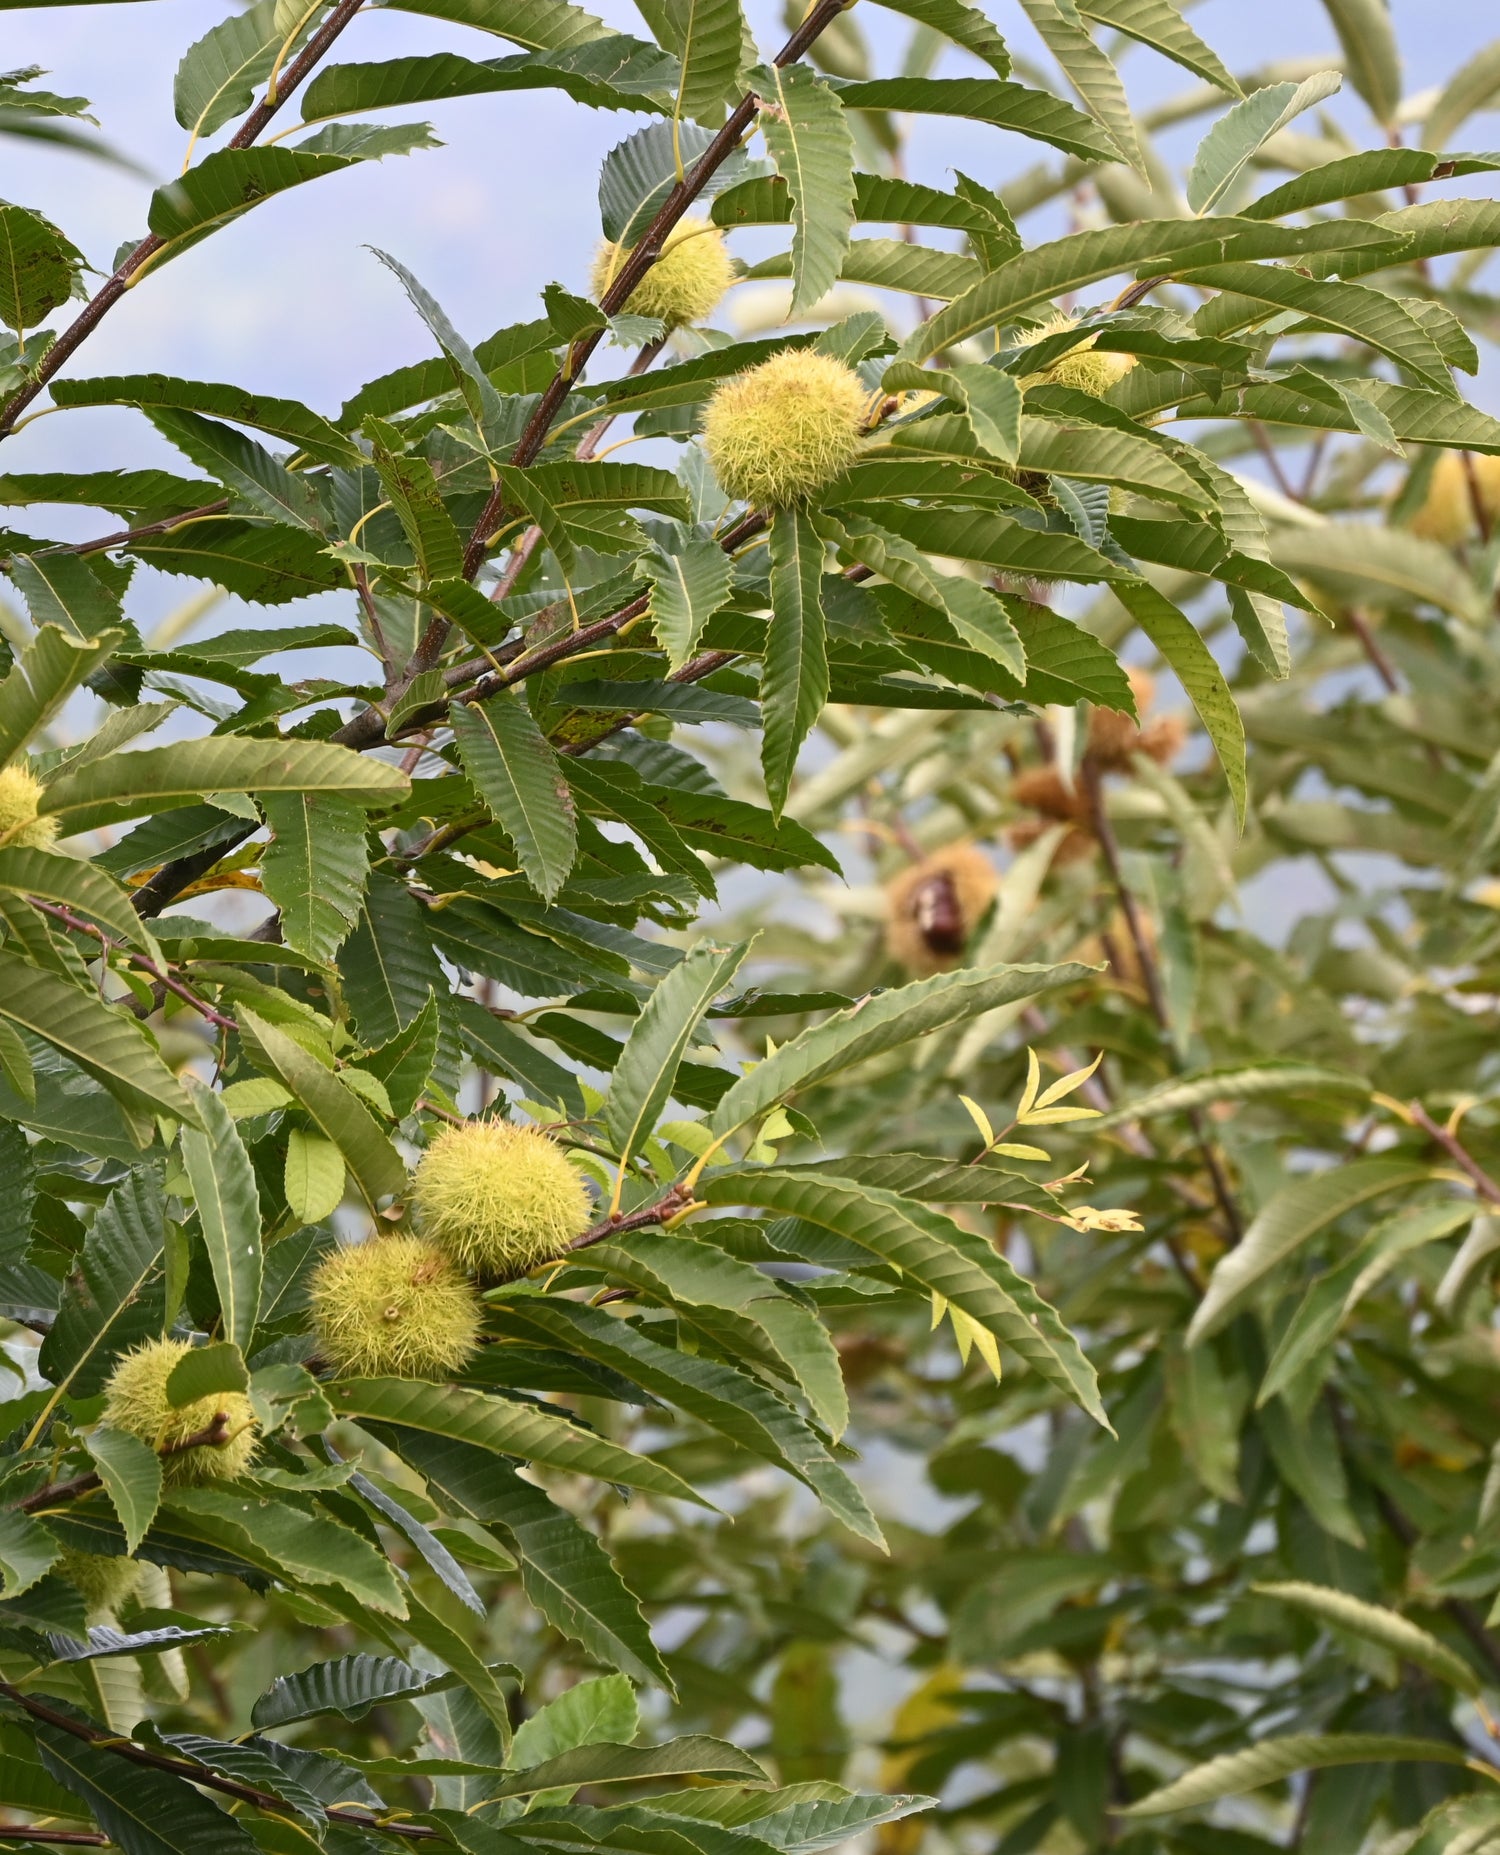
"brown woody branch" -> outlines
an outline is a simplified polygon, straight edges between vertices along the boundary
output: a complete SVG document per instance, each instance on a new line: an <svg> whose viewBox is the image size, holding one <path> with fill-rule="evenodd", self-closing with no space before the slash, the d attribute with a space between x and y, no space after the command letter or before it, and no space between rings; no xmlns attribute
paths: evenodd
<svg viewBox="0 0 1500 1855"><path fill-rule="evenodd" d="M675 187L621 267L599 304L602 315L612 316L623 309L645 275L660 257L667 236L723 163L739 144L760 110L760 97L748 92L692 168ZM602 338L602 328L584 335L571 345L563 362L541 398L512 455L511 462L525 469L542 450L558 409ZM819 0L772 61L780 69L796 61L847 5L849 0ZM464 575L471 579L486 555L489 539L499 525L504 505L503 491L496 486L471 534L464 560ZM418 649L422 668L436 661L446 631L438 633L434 624Z"/></svg>
<svg viewBox="0 0 1500 1855"><path fill-rule="evenodd" d="M97 1472L89 1471L66 1480L49 1484L15 1504L17 1510L28 1513L50 1508L89 1492L102 1484ZM224 1447L230 1439L228 1414L220 1410L203 1429L175 1442L164 1445L157 1453L162 1457L174 1456L199 1447Z"/></svg>
<svg viewBox="0 0 1500 1855"><path fill-rule="evenodd" d="M283 1798L224 1776L189 1760L161 1754L78 1720L6 1682L0 1682L0 1693L35 1718L76 1738L139 1766L164 1771L277 1816L288 1817L293 1810ZM323 1806L328 1821L412 1839L446 1840L442 1832L425 1826L387 1821L366 1812Z"/></svg>
<svg viewBox="0 0 1500 1855"><path fill-rule="evenodd" d="M159 967L145 955L124 947L97 926L62 906L31 897L32 905L44 913L56 919L72 931L79 932L99 940L105 949L122 952L130 963L152 980L155 985L179 998L218 1029L232 1032L238 1028L233 1020L221 1014L180 979Z"/></svg>
<svg viewBox="0 0 1500 1855"><path fill-rule="evenodd" d="M660 255L667 235L742 138L761 106L753 92L745 97L694 166L673 191L627 259L599 305L606 315L616 314ZM572 345L538 404L510 459L523 469L536 460L561 404L603 336L598 329ZM135 905L143 917L153 917L252 833L252 826L234 837L165 865L135 892ZM527 676L612 634L644 609L644 601L633 605L526 657L518 653L517 667ZM850 1L819 0L773 60L778 69L797 60ZM354 716L330 737L333 743L363 752L386 741L386 717L372 706ZM470 538L463 565L464 577L472 579L485 557L488 537L496 531L503 508L503 493L497 488L491 495ZM412 657L401 687L438 661L451 630L447 620L434 617ZM722 539L726 550L759 532L768 523L765 514L751 513ZM476 674L494 676L494 658L488 658L447 675L450 688ZM486 682L484 694L492 694L520 679L515 673ZM356 9L361 0L342 0L340 11ZM427 718L413 717L413 723L426 725Z"/></svg>
<svg viewBox="0 0 1500 1855"><path fill-rule="evenodd" d="M588 1229L569 1244L569 1251L578 1251L638 1229L662 1225L685 1209L694 1199L691 1185L681 1183L673 1186L658 1202L634 1212L607 1218Z"/></svg>
<svg viewBox="0 0 1500 1855"><path fill-rule="evenodd" d="M171 242L150 232L129 253L70 325L59 334L27 383L20 388L0 412L0 439L11 433L20 414L86 340L128 288L136 274ZM226 147L231 150L242 150L251 145L355 15L364 0L340 0L300 54L287 65L273 94L263 99L252 109Z"/></svg>
<svg viewBox="0 0 1500 1855"><path fill-rule="evenodd" d="M111 1838L99 1832L61 1830L36 1827L0 1825L0 1843L15 1843L79 1846L110 1846Z"/></svg>
<svg viewBox="0 0 1500 1855"><path fill-rule="evenodd" d="M1091 831L1097 840L1130 935L1151 1010L1163 1038L1170 1047L1173 1040L1173 1027L1158 962L1135 898L1124 877L1118 843L1107 814L1099 771L1086 759L1080 771L1080 783L1089 806ZM1237 1245L1243 1236L1243 1223L1221 1155L1211 1136L1201 1110L1192 1107L1186 1114L1214 1193L1230 1246Z"/></svg>
<svg viewBox="0 0 1500 1855"><path fill-rule="evenodd" d="M1500 1185L1478 1164L1453 1132L1434 1121L1420 1102L1413 1100L1408 1105L1408 1112L1413 1123L1442 1149L1468 1178L1482 1197L1491 1205L1500 1205Z"/></svg>

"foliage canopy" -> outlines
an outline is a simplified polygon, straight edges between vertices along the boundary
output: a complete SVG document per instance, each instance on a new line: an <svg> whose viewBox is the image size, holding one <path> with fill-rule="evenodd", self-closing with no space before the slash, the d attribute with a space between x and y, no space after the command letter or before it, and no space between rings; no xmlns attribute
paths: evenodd
<svg viewBox="0 0 1500 1855"><path fill-rule="evenodd" d="M9 607L0 688L0 1431L0 1842L345 1855L426 1843L482 1855L806 1855L868 1833L884 1855L918 1849L1226 1855L1273 1847L1441 1855L1500 1846L1499 1645L1485 1613L1500 1584L1494 1264L1500 1245L1495 1057L1500 424L1461 391L1498 319L1479 274L1497 241L1496 156L1462 150L1470 118L1500 96L1500 46L1412 102L1384 0L1326 0L1342 66L1232 73L1169 0L1019 0L1053 64L1014 69L999 25L965 0L876 0L912 23L902 69L877 75L855 15L817 0L767 63L734 0L639 0L643 38L563 0L404 0L518 49L356 61L363 0L254 0L186 50L173 91L188 157L98 289L64 228L0 203L0 431ZM602 164L595 296L544 282L537 316L470 344L416 277L385 252L436 352L323 409L226 382L87 372L86 341L127 289L172 290L171 258L294 188L432 145L431 126L370 115L537 87L639 118ZM132 408L181 468L27 472L23 427L47 408ZM1038 144L1038 163L1005 189L905 177L909 117L964 118ZM238 629L140 632L132 582L143 568L220 588L250 608ZM0 77L0 134L121 160L27 69ZM851 1757L839 1676L859 1646L905 1671L882 1759ZM700 325L731 277L787 285L774 333ZM1117 63L1137 43L1182 68L1190 89L1135 112ZM124 526L86 541L45 536L49 510L102 511ZM918 1457L920 1498L899 1503L860 1461ZM1367 149L1322 108L1345 83L1369 116ZM1204 131L1180 174L1157 142L1184 121Z"/></svg>

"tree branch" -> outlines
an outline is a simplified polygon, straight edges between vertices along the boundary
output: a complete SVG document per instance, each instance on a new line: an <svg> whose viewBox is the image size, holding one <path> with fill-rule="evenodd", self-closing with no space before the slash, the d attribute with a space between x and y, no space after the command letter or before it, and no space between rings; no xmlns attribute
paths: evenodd
<svg viewBox="0 0 1500 1855"><path fill-rule="evenodd" d="M1500 1186L1473 1158L1454 1134L1433 1120L1421 1103L1414 1100L1408 1104L1408 1111L1414 1124L1440 1146L1471 1181L1481 1196L1491 1205L1500 1205Z"/></svg>
<svg viewBox="0 0 1500 1855"><path fill-rule="evenodd" d="M123 947L97 926L60 905L29 897L34 907L59 921L69 929L92 937L100 941L105 949L121 951L129 962L153 980L156 985L179 998L218 1029L234 1032L238 1027L234 1020L222 1015L181 980L158 966L145 955Z"/></svg>
<svg viewBox="0 0 1500 1855"><path fill-rule="evenodd" d="M701 156L668 197L600 300L600 312L609 317L622 310L646 273L659 258L667 236L746 133L760 109L760 98L752 92L745 96ZM583 336L570 346L563 362L543 394L509 460L521 469L531 465L543 447L559 407L603 337L601 328ZM780 69L796 61L846 6L849 0L819 0L772 61ZM464 559L464 577L472 578L486 555L489 536L497 530L504 507L504 492L498 485L492 492L470 536ZM417 649L420 669L434 664L446 633L446 621L435 621Z"/></svg>
<svg viewBox="0 0 1500 1855"><path fill-rule="evenodd" d="M97 1472L89 1471L65 1480L49 1484L13 1505L19 1511L29 1513L39 1511L91 1491L100 1485L100 1477ZM155 1453L166 1458L200 1447L224 1447L229 1440L229 1419L227 1413L219 1411L203 1429L187 1437L166 1445Z"/></svg>
<svg viewBox="0 0 1500 1855"><path fill-rule="evenodd" d="M1165 1041L1170 1047L1172 1039L1171 1018L1158 964L1137 903L1124 877L1118 844L1106 811L1099 771L1086 757L1078 775L1090 808L1090 827L1099 844L1135 950L1150 1008ZM1195 1107L1186 1113L1211 1183L1231 1248L1243 1237L1243 1224L1221 1156L1210 1136L1202 1112Z"/></svg>
<svg viewBox="0 0 1500 1855"><path fill-rule="evenodd" d="M280 1817L292 1815L292 1808L283 1798L221 1775L188 1759L167 1756L76 1719L6 1682L0 1682L0 1693L34 1717L82 1741L137 1765L161 1770ZM446 1840L441 1831L426 1826L385 1821L370 1814L324 1805L324 1815L329 1821L413 1839Z"/></svg>
<svg viewBox="0 0 1500 1855"><path fill-rule="evenodd" d="M70 325L59 334L27 383L16 392L0 413L0 440L10 434L20 414L85 341L127 289L135 275L164 248L168 241L150 232L129 253ZM274 95L263 98L251 111L226 148L239 151L252 144L363 4L363 0L341 0L298 56L286 66Z"/></svg>

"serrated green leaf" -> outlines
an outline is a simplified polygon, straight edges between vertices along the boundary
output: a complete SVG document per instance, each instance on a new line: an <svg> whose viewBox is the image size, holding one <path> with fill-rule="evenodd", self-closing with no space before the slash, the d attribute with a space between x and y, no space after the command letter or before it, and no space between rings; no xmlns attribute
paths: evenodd
<svg viewBox="0 0 1500 1855"><path fill-rule="evenodd" d="M1296 1179L1273 1194L1254 1218L1241 1243L1219 1261L1187 1333L1188 1344L1199 1344L1221 1328L1255 1290L1267 1274L1329 1224L1375 1196L1429 1179L1429 1169L1398 1158L1353 1159L1340 1167Z"/></svg>
<svg viewBox="0 0 1500 1855"><path fill-rule="evenodd" d="M1163 274L1218 263L1258 260L1381 244L1395 229L1361 221L1344 220L1303 227L1270 226L1233 218L1152 221L1082 232L1029 249L1000 266L918 330L903 344L902 357L918 361L1068 292L1119 273L1148 267ZM1399 248L1390 244L1369 267L1376 268ZM1341 260L1333 260L1346 276L1352 268Z"/></svg>
<svg viewBox="0 0 1500 1855"><path fill-rule="evenodd" d="M1403 92L1401 59L1390 10L1385 0L1322 0L1337 34L1350 81L1381 127L1389 131L1395 126Z"/></svg>
<svg viewBox="0 0 1500 1855"><path fill-rule="evenodd" d="M726 1135L768 1111L790 1093L935 1030L954 1026L998 1006L1032 997L1083 978L1089 969L1075 964L1048 967L1020 965L962 969L874 995L800 1033L742 1076L718 1103L708 1125L713 1135Z"/></svg>
<svg viewBox="0 0 1500 1855"><path fill-rule="evenodd" d="M279 912L282 936L289 945L324 964L333 960L360 915L369 869L366 811L355 802L336 794L267 793L260 802L274 837L261 856L261 885Z"/></svg>
<svg viewBox="0 0 1500 1855"><path fill-rule="evenodd" d="M306 1128L292 1128L289 1133L283 1172L283 1188L288 1207L301 1224L315 1224L331 1216L343 1200L346 1186L346 1162L342 1151L334 1141Z"/></svg>
<svg viewBox="0 0 1500 1855"><path fill-rule="evenodd" d="M749 1203L803 1220L849 1241L960 1309L998 1339L1013 1347L1039 1375L1109 1429L1094 1370L1055 1310L985 1241L929 1207L872 1185L828 1173L776 1168L737 1167L703 1177L698 1192L711 1204Z"/></svg>
<svg viewBox="0 0 1500 1855"><path fill-rule="evenodd" d="M288 1036L243 1005L238 1016L284 1084L308 1112L323 1135L340 1149L357 1184L373 1209L383 1198L400 1195L407 1185L406 1169L395 1149L355 1094Z"/></svg>
<svg viewBox="0 0 1500 1855"><path fill-rule="evenodd" d="M1171 0L1077 0L1078 12L1151 48L1236 98L1242 94L1238 82L1212 49L1192 30Z"/></svg>
<svg viewBox="0 0 1500 1855"><path fill-rule="evenodd" d="M14 1507L0 1509L0 1595L7 1600L20 1596L44 1577L58 1558L60 1551L57 1541L42 1523Z"/></svg>
<svg viewBox="0 0 1500 1855"><path fill-rule="evenodd" d="M781 817L800 751L821 713L829 690L826 625L822 602L822 581L826 548L815 519L800 510L782 510L773 514L769 536L771 617L763 662L761 696L763 720L762 767L774 818Z"/></svg>
<svg viewBox="0 0 1500 1855"><path fill-rule="evenodd" d="M330 1382L325 1391L335 1409L348 1417L442 1437L507 1456L634 1487L651 1494L685 1500L703 1506L712 1505L667 1467L580 1429L547 1410L513 1403L462 1387L393 1379L365 1379Z"/></svg>
<svg viewBox="0 0 1500 1855"><path fill-rule="evenodd" d="M92 671L106 661L122 634L115 630L92 640L76 640L57 625L47 625L25 646L0 684L0 767L13 761L35 734L55 717L68 697Z"/></svg>
<svg viewBox="0 0 1500 1855"><path fill-rule="evenodd" d="M34 626L56 625L80 639L89 639L122 621L120 599L102 582L83 558L63 552L12 556L6 571L24 599Z"/></svg>
<svg viewBox="0 0 1500 1855"><path fill-rule="evenodd" d="M1228 1066L1175 1078L1107 1111L1093 1126L1100 1130L1129 1121L1142 1121L1164 1115L1185 1112L1219 1102L1259 1098L1267 1094L1328 1091L1363 1095L1368 1093L1370 1085L1354 1073L1297 1062L1268 1062L1247 1066Z"/></svg>
<svg viewBox="0 0 1500 1855"><path fill-rule="evenodd" d="M1116 583L1111 589L1177 676L1216 750L1241 826L1244 821L1248 800L1244 729L1241 715L1217 662L1197 630L1176 607L1144 579Z"/></svg>
<svg viewBox="0 0 1500 1855"><path fill-rule="evenodd" d="M924 115L955 116L983 122L1045 143L1085 160L1116 160L1118 152L1113 141L1094 119L1046 91L992 78L956 78L900 77L840 82L838 88L846 109L907 111Z"/></svg>
<svg viewBox="0 0 1500 1855"><path fill-rule="evenodd" d="M1148 1817L1202 1805L1274 1784L1298 1772L1371 1762L1382 1764L1403 1760L1428 1761L1451 1765L1466 1765L1470 1756L1463 1747L1445 1742L1385 1735L1324 1733L1295 1735L1262 1741L1248 1749L1214 1758L1120 1812L1127 1817Z"/></svg>
<svg viewBox="0 0 1500 1855"><path fill-rule="evenodd" d="M372 440L372 456L381 484L395 511L415 561L417 571L422 581L439 581L461 577L464 545L454 520L441 497L434 472L427 460L404 450L400 434L383 421L367 415L363 427Z"/></svg>
<svg viewBox="0 0 1500 1855"><path fill-rule="evenodd" d="M321 151L316 145L305 148L274 147L228 148L211 153L177 178L158 187L152 196L147 216L149 229L170 246L183 247L238 217L266 199L313 180L345 170L362 159L407 152L431 143L424 126L418 126L415 135L410 127L396 133L378 132L375 138L351 144L346 137L339 144L349 152Z"/></svg>
<svg viewBox="0 0 1500 1855"><path fill-rule="evenodd" d="M182 1132L182 1154L197 1208L200 1234L208 1256L218 1294L222 1335L243 1351L248 1351L258 1316L262 1281L261 1212L253 1167L231 1115L215 1091L198 1083L190 1084L202 1129L187 1127Z"/></svg>
<svg viewBox="0 0 1500 1855"><path fill-rule="evenodd" d="M749 948L748 941L726 949L704 946L693 949L657 986L634 1025L613 1071L604 1111L606 1132L623 1169L653 1132L671 1094L680 1063L706 1010L731 981Z"/></svg>
<svg viewBox="0 0 1500 1855"><path fill-rule="evenodd" d="M454 1684L453 1675L422 1673L396 1657L350 1654L277 1678L252 1706L251 1719L256 1728L278 1727L331 1712L351 1721L362 1717L382 1701L434 1692Z"/></svg>
<svg viewBox="0 0 1500 1855"><path fill-rule="evenodd" d="M162 1511L188 1536L233 1553L271 1576L303 1586L338 1586L376 1611L398 1617L405 1615L405 1600L393 1570L380 1551L359 1534L320 1511L306 1511L243 1486L179 1488L168 1489Z"/></svg>
<svg viewBox="0 0 1500 1855"><path fill-rule="evenodd" d="M399 10L452 21L489 32L535 50L561 50L606 35L610 29L584 9L561 0L387 0Z"/></svg>
<svg viewBox="0 0 1500 1855"><path fill-rule="evenodd" d="M208 136L251 106L257 86L268 76L284 35L276 28L277 0L260 0L255 4L215 25L188 49L177 68L173 90L174 114L179 125L197 137Z"/></svg>
<svg viewBox="0 0 1500 1855"><path fill-rule="evenodd" d="M573 866L577 852L576 823L571 791L555 753L522 700L504 689L480 703L455 705L450 717L463 766L492 814L514 843L529 883L548 901L555 898Z"/></svg>
<svg viewBox="0 0 1500 1855"><path fill-rule="evenodd" d="M635 573L649 584L649 617L655 636L666 652L669 670L676 672L694 655L705 624L729 597L733 575L729 557L713 538L678 523L655 530L650 548L635 563Z"/></svg>
<svg viewBox="0 0 1500 1855"><path fill-rule="evenodd" d="M1073 0L1020 0L1024 11L1092 116L1099 122L1118 151L1118 157L1128 163L1144 180L1149 180L1129 103L1117 70L1091 37Z"/></svg>
<svg viewBox="0 0 1500 1855"><path fill-rule="evenodd" d="M1457 1654L1425 1630L1394 1611L1364 1601L1340 1590L1300 1581L1258 1583L1252 1587L1258 1594L1282 1601L1339 1630L1353 1634L1430 1673L1447 1685L1470 1697L1478 1694L1480 1683L1472 1668Z"/></svg>
<svg viewBox="0 0 1500 1855"><path fill-rule="evenodd" d="M54 309L67 302L72 293L81 255L43 215L14 204L0 202L0 322L19 333L38 326Z"/></svg>
<svg viewBox="0 0 1500 1855"><path fill-rule="evenodd" d="M837 93L804 64L782 67L759 67L751 81L763 100L759 126L791 197L794 232L792 255L792 316L804 314L828 292L839 276L854 217L854 140Z"/></svg>
<svg viewBox="0 0 1500 1855"><path fill-rule="evenodd" d="M51 385L52 398L58 405L81 406L124 404L147 408L181 408L251 426L292 443L317 461L358 468L366 462L365 454L333 424L296 402L217 382L186 381L159 373L75 379L60 378Z"/></svg>
<svg viewBox="0 0 1500 1855"><path fill-rule="evenodd" d="M158 1174L147 1168L117 1185L92 1223L74 1277L65 1290L58 1314L37 1356L40 1369L61 1392L86 1398L98 1393L119 1355L160 1331L164 1309L157 1277L162 1266L165 1208Z"/></svg>
<svg viewBox="0 0 1500 1855"><path fill-rule="evenodd" d="M948 39L976 56L1002 78L1009 77L1012 62L1003 39L983 10L965 0L877 0L880 4L915 21L921 26Z"/></svg>
<svg viewBox="0 0 1500 1855"><path fill-rule="evenodd" d="M52 1045L103 1085L134 1117L162 1112L187 1123L196 1124L196 1111L178 1079L162 1060L155 1042L131 1015L104 1002L96 992L79 988L55 973L29 965L13 951L0 951L0 1016Z"/></svg>
<svg viewBox="0 0 1500 1855"><path fill-rule="evenodd" d="M243 1825L180 1777L125 1760L44 1721L33 1728L39 1755L48 1774L82 1801L109 1838L128 1855L255 1855L259 1847Z"/></svg>
<svg viewBox="0 0 1500 1855"><path fill-rule="evenodd" d="M59 903L92 920L120 940L151 953L155 943L131 905L128 892L112 876L94 864L45 850L8 845L0 847L0 889Z"/></svg>
<svg viewBox="0 0 1500 1855"><path fill-rule="evenodd" d="M1214 124L1197 149L1186 187L1188 204L1196 215L1205 213L1229 191L1259 147L1303 112L1339 90L1343 77L1336 71L1323 71L1298 83L1288 82L1266 86L1245 97Z"/></svg>
<svg viewBox="0 0 1500 1855"><path fill-rule="evenodd" d="M677 1406L761 1459L774 1462L815 1490L828 1507L867 1538L873 1525L861 1497L800 1416L761 1383L722 1361L663 1345L637 1324L613 1320L605 1312L572 1303L530 1298L507 1303L499 1315L509 1329L529 1338L540 1337L609 1366L652 1395Z"/></svg>
<svg viewBox="0 0 1500 1855"><path fill-rule="evenodd" d="M738 0L677 0L671 10L676 40L671 48L681 62L676 114L713 123L735 87L747 28Z"/></svg>
<svg viewBox="0 0 1500 1855"><path fill-rule="evenodd" d="M399 1438L403 1457L436 1488L449 1508L500 1529L519 1557L527 1595L549 1621L597 1659L642 1681L659 1682L671 1692L673 1687L636 1601L598 1540L535 1486L487 1451L443 1437L393 1429L388 1435Z"/></svg>
<svg viewBox="0 0 1500 1855"><path fill-rule="evenodd" d="M187 409L159 407L147 409L147 416L165 438L230 491L231 506L239 512L322 532L321 510L311 484L242 433Z"/></svg>
<svg viewBox="0 0 1500 1855"><path fill-rule="evenodd" d="M109 756L55 778L47 787L38 809L56 819L68 835L200 801L206 792L338 794L372 807L397 802L409 784L399 770L328 742L257 740L242 736L205 738Z"/></svg>

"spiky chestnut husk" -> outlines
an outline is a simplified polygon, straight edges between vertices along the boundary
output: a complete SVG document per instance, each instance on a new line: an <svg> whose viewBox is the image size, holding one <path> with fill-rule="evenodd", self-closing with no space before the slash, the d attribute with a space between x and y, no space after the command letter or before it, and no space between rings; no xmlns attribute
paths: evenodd
<svg viewBox="0 0 1500 1855"><path fill-rule="evenodd" d="M483 1120L449 1128L437 1137L419 1162L413 1182L413 1199L422 1232L465 1270L483 1278L511 1278L561 1256L592 1221L592 1201L580 1177L555 1141L541 1131L500 1120Z"/></svg>
<svg viewBox="0 0 1500 1855"><path fill-rule="evenodd" d="M714 473L725 493L756 508L781 509L806 501L839 475L855 458L870 395L858 376L841 362L805 349L783 352L722 384L710 399L704 417L704 436Z"/></svg>
<svg viewBox="0 0 1500 1855"><path fill-rule="evenodd" d="M65 1548L51 1569L76 1589L84 1601L86 1612L90 1620L101 1614L113 1615L124 1601L133 1595L140 1581L143 1567L136 1559L123 1556L112 1556Z"/></svg>
<svg viewBox="0 0 1500 1855"><path fill-rule="evenodd" d="M1127 765L1130 755L1139 747L1141 731L1137 721L1122 711L1101 706L1094 708L1090 716L1088 731L1088 752L1096 764L1109 769ZM1137 716L1144 715L1154 696L1154 680L1145 671L1127 667L1127 675Z"/></svg>
<svg viewBox="0 0 1500 1855"><path fill-rule="evenodd" d="M977 924L998 892L998 875L988 858L970 844L953 844L898 874L887 886L886 948L891 958L919 977L951 969L961 962Z"/></svg>
<svg viewBox="0 0 1500 1855"><path fill-rule="evenodd" d="M0 845L23 848L50 848L58 834L58 820L49 816L38 816L38 805L44 789L41 783L24 764L14 764L0 768Z"/></svg>
<svg viewBox="0 0 1500 1855"><path fill-rule="evenodd" d="M344 1375L440 1379L457 1373L476 1349L482 1313L476 1292L445 1253L432 1242L410 1235L390 1235L331 1252L313 1275L308 1295L311 1324L322 1355Z"/></svg>
<svg viewBox="0 0 1500 1855"><path fill-rule="evenodd" d="M1044 381L1076 389L1093 397L1102 397L1136 366L1135 357L1128 354L1098 352L1095 347L1096 336L1092 335L1070 349L1040 373L1029 377L1030 381ZM1057 312L1038 328L1021 332L1016 338L1020 346L1028 347L1076 325L1075 319L1065 312Z"/></svg>
<svg viewBox="0 0 1500 1855"><path fill-rule="evenodd" d="M661 256L633 291L625 304L625 313L662 320L669 330L700 321L711 315L734 280L735 270L720 230L701 218L688 217L679 221L667 235ZM596 301L601 299L633 251L605 239L596 251L591 278L592 293Z"/></svg>
<svg viewBox="0 0 1500 1855"><path fill-rule="evenodd" d="M1426 498L1411 523L1411 533L1446 546L1457 545L1477 531L1473 493L1469 480L1469 470L1459 452L1444 452L1438 459L1430 477ZM1488 521L1500 514L1500 457L1471 455L1469 460L1480 505Z"/></svg>
<svg viewBox="0 0 1500 1855"><path fill-rule="evenodd" d="M104 1420L113 1428L126 1431L159 1451L207 1429L221 1413L225 1421L228 1439L224 1444L206 1444L162 1456L163 1477L168 1484L184 1485L237 1478L247 1470L257 1450L258 1426L248 1397L237 1391L217 1392L175 1409L168 1402L166 1386L172 1370L191 1348L188 1342L164 1338L148 1341L120 1358L105 1386Z"/></svg>
<svg viewBox="0 0 1500 1855"><path fill-rule="evenodd" d="M1011 782L1010 795L1017 804L1056 822L1075 821L1085 816L1087 811L1086 797L1077 781L1069 785L1055 766L1049 765L1023 771Z"/></svg>

